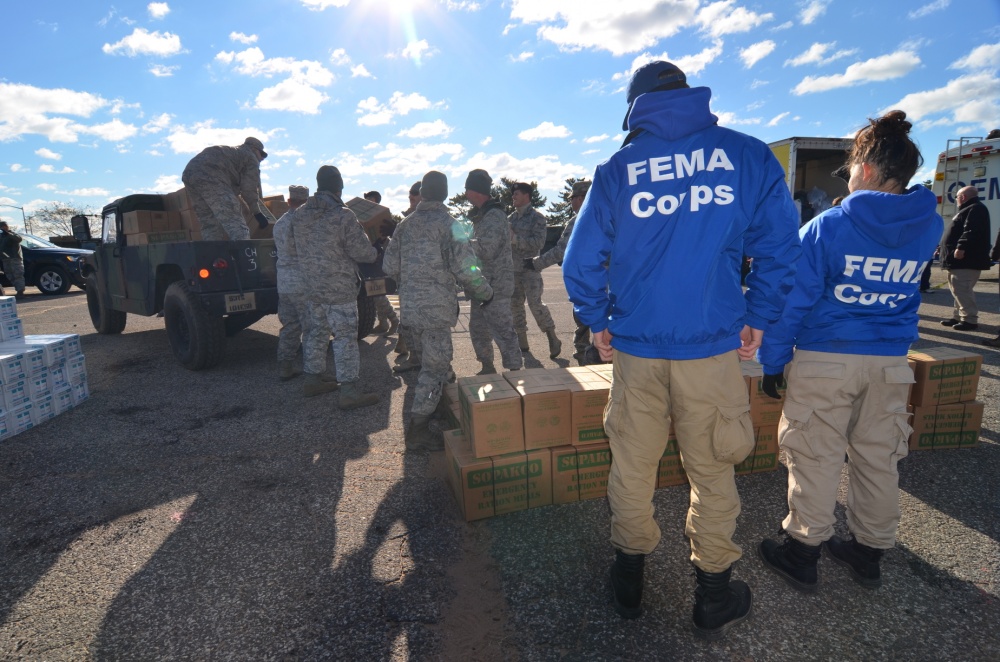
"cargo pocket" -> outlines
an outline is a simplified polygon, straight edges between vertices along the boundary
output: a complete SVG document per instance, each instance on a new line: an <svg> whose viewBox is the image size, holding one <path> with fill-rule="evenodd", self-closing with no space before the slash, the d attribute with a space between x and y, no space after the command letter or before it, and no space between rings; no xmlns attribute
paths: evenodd
<svg viewBox="0 0 1000 662"><path fill-rule="evenodd" d="M617 380L612 383L610 391L609 398L604 411L604 425L606 434L610 437L613 436L620 438L621 434L621 422L623 407L623 399L624 385L623 380Z"/></svg>
<svg viewBox="0 0 1000 662"><path fill-rule="evenodd" d="M808 432L814 413L814 408L786 398L783 405L782 419L786 426L784 431L779 437L779 447L785 453L786 461L791 464L815 466L819 463L810 445Z"/></svg>
<svg viewBox="0 0 1000 662"><path fill-rule="evenodd" d="M741 462L752 452L755 443L752 425L749 412L749 405L727 407L718 406L718 416L712 434L712 449L714 458L720 463L737 464Z"/></svg>
<svg viewBox="0 0 1000 662"><path fill-rule="evenodd" d="M845 364L841 363L815 361L803 361L795 364L796 375L806 378L817 378L844 379L846 374L846 368Z"/></svg>
<svg viewBox="0 0 1000 662"><path fill-rule="evenodd" d="M908 449L909 439L913 431L913 429L909 423L910 414L904 410L895 412L895 416L896 428L898 433L897 446L893 456L894 463L908 455ZM905 370L909 371L908 366ZM910 372L912 382L912 371L911 374ZM896 382L899 383L907 383L905 382Z"/></svg>
<svg viewBox="0 0 1000 662"><path fill-rule="evenodd" d="M883 369L883 375L885 383L890 384L912 384L916 382L911 368L907 365L895 366L887 367Z"/></svg>

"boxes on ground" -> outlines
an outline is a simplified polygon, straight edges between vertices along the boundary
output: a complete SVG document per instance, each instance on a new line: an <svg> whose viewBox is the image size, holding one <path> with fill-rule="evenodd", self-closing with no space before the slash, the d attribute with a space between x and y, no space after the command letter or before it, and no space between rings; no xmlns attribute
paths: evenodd
<svg viewBox="0 0 1000 662"><path fill-rule="evenodd" d="M525 449L520 395L501 375L485 375L461 378L457 380L462 417L462 427L472 446L474 457L484 457L508 453Z"/></svg>
<svg viewBox="0 0 1000 662"><path fill-rule="evenodd" d="M976 401L925 407L909 406L913 415L911 423L913 430L908 443L909 450L935 450L978 446L984 410L984 403Z"/></svg>
<svg viewBox="0 0 1000 662"><path fill-rule="evenodd" d="M346 202L346 206L353 212L364 229L370 241L374 243L382 234L389 234L393 224L391 212L388 208L362 198L355 197Z"/></svg>
<svg viewBox="0 0 1000 662"><path fill-rule="evenodd" d="M181 218L178 211L159 211L138 210L127 212L123 215L122 228L124 234L133 235L174 231L182 229Z"/></svg>
<svg viewBox="0 0 1000 662"><path fill-rule="evenodd" d="M492 461L489 457L477 458L473 455L472 450L461 430L451 430L443 433L449 481L464 518L469 521L491 517L495 514L494 507L494 492L492 477Z"/></svg>
<svg viewBox="0 0 1000 662"><path fill-rule="evenodd" d="M753 474L776 470L778 466L778 458L779 450L777 425L772 426L754 427L755 446L743 461L735 466L735 475L744 475Z"/></svg>
<svg viewBox="0 0 1000 662"><path fill-rule="evenodd" d="M564 445L570 443L571 402L569 389L557 376L544 369L530 369L504 373L503 376L520 395L524 433L524 445L526 450L538 449Z"/></svg>
<svg viewBox="0 0 1000 662"><path fill-rule="evenodd" d="M740 366L748 390L751 420L754 428L766 426L777 426L780 420L783 403L785 387L778 389L782 399L774 399L764 393L761 386L763 375L763 366L755 361L741 361Z"/></svg>
<svg viewBox="0 0 1000 662"><path fill-rule="evenodd" d="M931 347L920 350L911 350L908 355L909 363L914 372L915 382L911 392L910 404L916 407L927 407L975 400L982 363L982 356L977 354L949 347Z"/></svg>
<svg viewBox="0 0 1000 662"><path fill-rule="evenodd" d="M588 366L586 367L570 367L560 371L564 382L570 390L572 415L571 426L571 444L577 446L595 443L606 443L608 438L604 429L603 415L610 396L611 383L605 373L592 369L598 366Z"/></svg>

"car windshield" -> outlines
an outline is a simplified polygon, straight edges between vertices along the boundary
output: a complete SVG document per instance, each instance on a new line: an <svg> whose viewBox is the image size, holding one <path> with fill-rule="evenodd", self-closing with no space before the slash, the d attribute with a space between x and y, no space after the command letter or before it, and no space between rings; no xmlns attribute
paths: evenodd
<svg viewBox="0 0 1000 662"><path fill-rule="evenodd" d="M46 240L36 236L28 234L21 234L22 239L21 246L34 249L39 248L58 248L60 247Z"/></svg>

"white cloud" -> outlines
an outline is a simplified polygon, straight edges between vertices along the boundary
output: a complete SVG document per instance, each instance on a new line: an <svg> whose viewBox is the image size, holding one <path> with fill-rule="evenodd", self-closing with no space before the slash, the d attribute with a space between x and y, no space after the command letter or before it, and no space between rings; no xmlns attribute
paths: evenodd
<svg viewBox="0 0 1000 662"><path fill-rule="evenodd" d="M560 162L558 155L541 155L524 159L519 159L508 153L487 154L480 152L469 157L465 163L459 164L450 172L452 177L464 179L471 169L482 168L488 170L495 183L505 177L519 181L525 180L536 181L540 190L554 195L564 189L566 179L588 177L592 176L592 167Z"/></svg>
<svg viewBox="0 0 1000 662"><path fill-rule="evenodd" d="M800 66L808 64L824 65L834 61L845 57L849 57L857 53L857 49L845 49L837 51L828 56L825 54L836 46L836 42L822 43L816 43L812 44L807 50L792 58L785 61L784 66Z"/></svg>
<svg viewBox="0 0 1000 662"><path fill-rule="evenodd" d="M168 128L173 118L171 114L167 113L163 113L149 120L141 129L144 134L155 134Z"/></svg>
<svg viewBox="0 0 1000 662"><path fill-rule="evenodd" d="M810 0L802 9L800 13L800 20L803 25L809 25L826 12L827 6L829 0Z"/></svg>
<svg viewBox="0 0 1000 662"><path fill-rule="evenodd" d="M1000 67L1000 43L995 44L984 44L975 48L967 55L952 63L948 68L955 69L990 69Z"/></svg>
<svg viewBox="0 0 1000 662"><path fill-rule="evenodd" d="M720 0L704 7L698 11L696 20L702 27L703 31L714 37L719 37L728 34L748 32L764 23L773 19L773 13L758 14L743 7L733 7L735 0Z"/></svg>
<svg viewBox="0 0 1000 662"><path fill-rule="evenodd" d="M423 40L410 41L401 51L387 54L388 59L397 58L410 59L418 63L423 59L431 56L439 52L431 47L427 41Z"/></svg>
<svg viewBox="0 0 1000 662"><path fill-rule="evenodd" d="M47 89L27 85L0 82L0 142L29 134L43 135L53 142L77 142L79 134L87 127L61 115L88 117L98 110L109 105L108 101L95 94L74 91L63 88Z"/></svg>
<svg viewBox="0 0 1000 662"><path fill-rule="evenodd" d="M759 125L763 121L759 118L740 118L734 113L727 111L720 111L712 109L712 111L718 118L718 124L721 126L748 125Z"/></svg>
<svg viewBox="0 0 1000 662"><path fill-rule="evenodd" d="M770 29L774 32L786 30L794 27L795 23L792 21L787 21Z"/></svg>
<svg viewBox="0 0 1000 662"><path fill-rule="evenodd" d="M906 111L908 118L915 120L926 120L922 124L926 126L931 124L944 125L967 123L976 125L983 129L996 128L995 124L1000 114L1000 80L994 72L983 72L959 77L938 88L909 94L881 111L883 113L894 108L900 108ZM928 117L946 113L950 116L932 120Z"/></svg>
<svg viewBox="0 0 1000 662"><path fill-rule="evenodd" d="M373 74L368 71L364 64L359 64L350 68L351 72L352 78L360 77L369 78L375 78Z"/></svg>
<svg viewBox="0 0 1000 662"><path fill-rule="evenodd" d="M255 107L262 109L318 114L321 106L330 98L316 88L331 85L335 79L334 74L318 62L284 57L266 58L260 48L252 47L240 52L220 52L215 57L216 61L228 65L232 65L237 73L249 76L270 78L278 76L289 76L285 80L273 86L264 89L256 96Z"/></svg>
<svg viewBox="0 0 1000 662"><path fill-rule="evenodd" d="M184 186L179 175L173 174L171 175L160 175L150 189L152 192L159 193L168 193L176 191Z"/></svg>
<svg viewBox="0 0 1000 662"><path fill-rule="evenodd" d="M216 128L211 120L201 123L195 124L191 129L181 126L176 127L166 139L175 153L180 154L195 154L212 145L241 145L247 136L255 136L263 142L267 151L268 147L269 132L254 127L234 128Z"/></svg>
<svg viewBox="0 0 1000 662"><path fill-rule="evenodd" d="M699 0L622 0L589 3L582 10L580 0L511 0L511 20L523 25L539 25L536 32L537 39L553 42L560 50L572 52L584 49L605 50L617 56L653 47L660 41L693 24Z"/></svg>
<svg viewBox="0 0 1000 662"><path fill-rule="evenodd" d="M36 188L47 191L55 191L58 187L54 184L44 183L36 184Z"/></svg>
<svg viewBox="0 0 1000 662"><path fill-rule="evenodd" d="M402 130L397 135L401 137L405 137L417 139L425 139L433 137L446 137L451 134L454 129L440 119L432 122L424 122L418 123L409 129Z"/></svg>
<svg viewBox="0 0 1000 662"><path fill-rule="evenodd" d="M843 74L815 77L807 76L793 88L792 93L799 95L825 91L902 77L917 67L921 62L919 57L912 51L903 50L850 65Z"/></svg>
<svg viewBox="0 0 1000 662"><path fill-rule="evenodd" d="M634 58L628 70L614 74L611 80L620 82L621 86L618 91L622 91L634 72L641 67L651 62L660 60L672 62L684 71L690 83L691 77L697 75L710 63L721 55L723 48L723 40L716 39L712 46L707 47L698 54L678 57L672 57L666 52L656 55L647 52L639 55Z"/></svg>
<svg viewBox="0 0 1000 662"><path fill-rule="evenodd" d="M480 141L480 145L484 147L489 145L492 141L492 136L487 136L487 137Z"/></svg>
<svg viewBox="0 0 1000 662"><path fill-rule="evenodd" d="M127 124L116 118L109 122L81 128L79 132L97 136L107 141L117 142L134 136L138 131L137 127L131 124Z"/></svg>
<svg viewBox="0 0 1000 662"><path fill-rule="evenodd" d="M53 160L57 161L62 159L62 155L46 148L38 148L34 153L38 156L42 158Z"/></svg>
<svg viewBox="0 0 1000 662"><path fill-rule="evenodd" d="M581 155L586 156L598 153L602 150L596 149L590 149L582 152Z"/></svg>
<svg viewBox="0 0 1000 662"><path fill-rule="evenodd" d="M329 59L330 63L335 66L346 66L350 64L352 60L347 54L346 49L338 48L331 52Z"/></svg>
<svg viewBox="0 0 1000 662"><path fill-rule="evenodd" d="M754 44L740 51L739 55L747 69L752 68L755 64L768 55L773 52L776 46L775 42L771 40L766 40Z"/></svg>
<svg viewBox="0 0 1000 662"><path fill-rule="evenodd" d="M937 11L946 9L950 4L950 0L934 0L934 1L920 7L908 13L908 18L913 19L921 18Z"/></svg>
<svg viewBox="0 0 1000 662"><path fill-rule="evenodd" d="M173 76L174 72L178 70L180 66L168 66L159 64L155 64L149 67L149 72L156 77L168 77Z"/></svg>
<svg viewBox="0 0 1000 662"><path fill-rule="evenodd" d="M102 48L103 52L110 55L123 54L132 57L138 55L149 55L161 57L169 57L182 52L180 37L168 32L161 33L157 31L151 33L142 28L135 28L132 34L113 44L105 43Z"/></svg>
<svg viewBox="0 0 1000 662"><path fill-rule="evenodd" d="M517 135L519 139L527 141L533 141L546 138L565 138L570 136L571 132L564 126L558 126L549 121L545 121L533 128L522 131Z"/></svg>
<svg viewBox="0 0 1000 662"><path fill-rule="evenodd" d="M783 120L790 115L790 112L785 112L781 113L773 118L769 121L768 121L766 126L771 127L775 127Z"/></svg>
<svg viewBox="0 0 1000 662"><path fill-rule="evenodd" d="M259 109L298 112L313 115L320 113L320 106L329 100L329 96L303 81L289 78L273 86L265 88L259 92L255 100L255 107Z"/></svg>
<svg viewBox="0 0 1000 662"><path fill-rule="evenodd" d="M418 93L405 94L398 91L383 105L373 96L359 102L356 112L361 115L358 120L359 126L377 126L390 123L396 115L406 115L415 110L424 110L432 108L444 108L444 102L433 103Z"/></svg>
<svg viewBox="0 0 1000 662"><path fill-rule="evenodd" d="M321 11L331 7L343 7L349 4L350 0L300 0L303 6L314 11Z"/></svg>
<svg viewBox="0 0 1000 662"><path fill-rule="evenodd" d="M529 51L524 51L517 55L510 55L509 58L512 62L524 62L534 57L534 53Z"/></svg>
<svg viewBox="0 0 1000 662"><path fill-rule="evenodd" d="M147 10L151 18L156 19L162 19L170 12L170 8L166 2L152 2L147 5Z"/></svg>
<svg viewBox="0 0 1000 662"><path fill-rule="evenodd" d="M10 168L11 172L20 172L24 170L24 168L21 164L15 163L11 164Z"/></svg>
<svg viewBox="0 0 1000 662"><path fill-rule="evenodd" d="M102 197L106 198L110 196L110 192L108 190L101 188L95 187L93 188L83 188L64 191L60 191L61 194L66 195L82 197Z"/></svg>
<svg viewBox="0 0 1000 662"><path fill-rule="evenodd" d="M601 135L586 137L584 140L585 143L594 143L606 141L610 137L606 134L601 134Z"/></svg>
<svg viewBox="0 0 1000 662"><path fill-rule="evenodd" d="M255 44L258 40L258 36L255 34L248 35L244 33L232 31L229 36L230 41L241 43L245 45Z"/></svg>
<svg viewBox="0 0 1000 662"><path fill-rule="evenodd" d="M55 169L51 164L44 164L38 167L38 172L42 173L55 174L69 174L75 172L75 170L67 166L65 166L61 169L57 171Z"/></svg>

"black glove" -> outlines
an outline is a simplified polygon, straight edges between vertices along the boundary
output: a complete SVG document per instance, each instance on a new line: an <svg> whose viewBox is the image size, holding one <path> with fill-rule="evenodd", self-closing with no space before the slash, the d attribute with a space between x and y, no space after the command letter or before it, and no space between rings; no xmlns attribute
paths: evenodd
<svg viewBox="0 0 1000 662"><path fill-rule="evenodd" d="M257 221L260 229L265 229L268 225L268 220L264 214L258 212L254 214L254 217Z"/></svg>
<svg viewBox="0 0 1000 662"><path fill-rule="evenodd" d="M525 258L523 261L523 268L526 270L531 270L531 271L535 270L534 264L532 258Z"/></svg>
<svg viewBox="0 0 1000 662"><path fill-rule="evenodd" d="M781 399L781 397L778 393L778 388L785 388L785 380L782 372L775 374L764 374L761 386L764 393L770 397L776 399Z"/></svg>
<svg viewBox="0 0 1000 662"><path fill-rule="evenodd" d="M484 308L490 304L493 300L494 296L492 293L489 298L485 300L479 302L480 308Z"/></svg>

